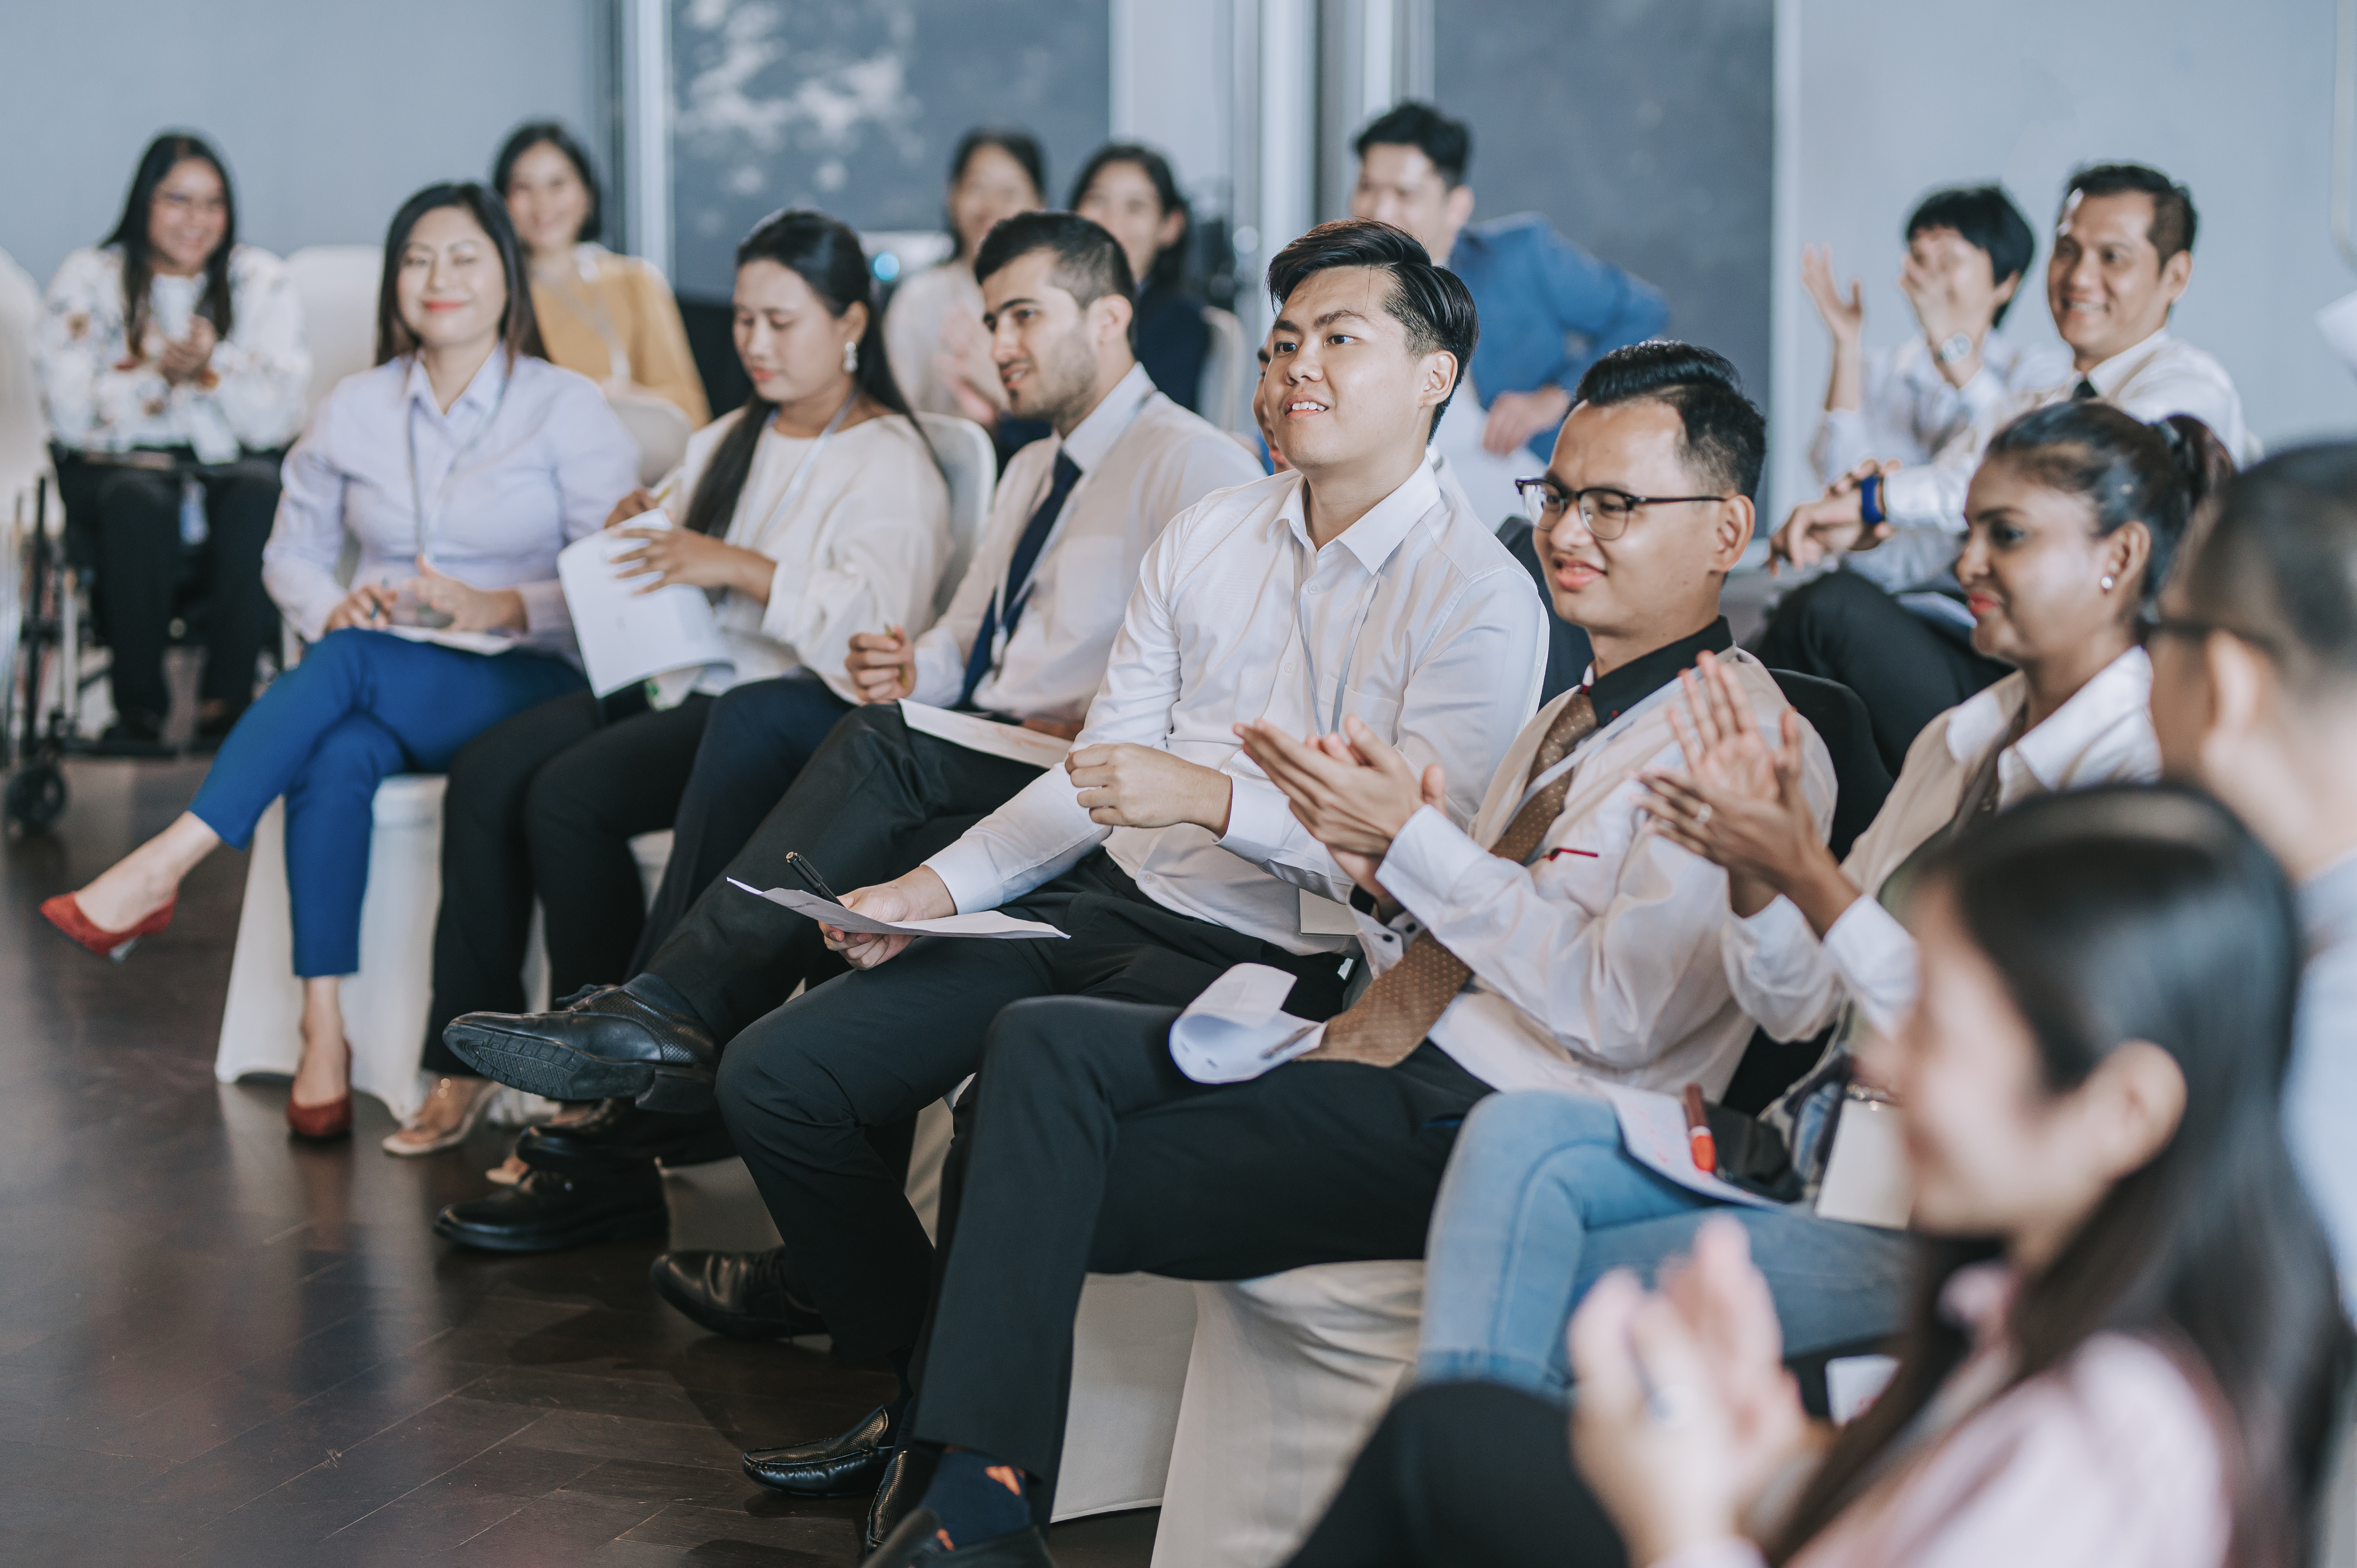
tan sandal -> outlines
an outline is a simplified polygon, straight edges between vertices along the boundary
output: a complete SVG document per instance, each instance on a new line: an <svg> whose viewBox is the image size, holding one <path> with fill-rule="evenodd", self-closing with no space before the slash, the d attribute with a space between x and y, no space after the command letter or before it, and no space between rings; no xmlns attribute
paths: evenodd
<svg viewBox="0 0 2357 1568"><path fill-rule="evenodd" d="M424 1143L411 1137L424 1126L423 1112L404 1122L403 1128L382 1139L383 1151L397 1157L421 1157L456 1147L464 1142L486 1112L500 1086L489 1079L466 1079L447 1076L438 1079L427 1098L427 1105L453 1092L468 1092L459 1086L471 1080L476 1085L457 1122Z"/></svg>

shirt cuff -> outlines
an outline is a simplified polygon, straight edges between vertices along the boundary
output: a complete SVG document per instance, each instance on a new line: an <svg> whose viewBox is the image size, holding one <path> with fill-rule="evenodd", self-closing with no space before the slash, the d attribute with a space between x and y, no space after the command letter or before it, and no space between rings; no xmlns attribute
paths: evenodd
<svg viewBox="0 0 2357 1568"><path fill-rule="evenodd" d="M1354 907L1351 911L1371 974L1380 976L1400 960L1410 943L1422 929L1413 917L1404 912L1388 925Z"/></svg>
<svg viewBox="0 0 2357 1568"><path fill-rule="evenodd" d="M949 891L958 913L963 914L997 908L1005 899L1006 889L994 866L988 848L962 838L921 863L934 871Z"/></svg>
<svg viewBox="0 0 2357 1568"><path fill-rule="evenodd" d="M1882 489L1883 510L1891 523L1932 523L1951 532L1964 532L1965 522L1950 476L1935 466L1927 465L1901 468L1884 477Z"/></svg>
<svg viewBox="0 0 2357 1568"><path fill-rule="evenodd" d="M1647 1564L1643 1568L1765 1568L1766 1560L1758 1546L1749 1541L1736 1537L1727 1537L1719 1540L1688 1546Z"/></svg>
<svg viewBox="0 0 2357 1568"><path fill-rule="evenodd" d="M929 633L915 646L915 684L910 699L931 706L947 707L954 703L961 693L963 671L962 664L954 660L955 642L933 637Z"/></svg>
<svg viewBox="0 0 2357 1568"><path fill-rule="evenodd" d="M1828 959L1845 983L1850 998L1874 1029L1886 1034L1895 1029L1913 1003L1917 982L1915 941L1895 917L1872 897L1860 895L1825 932L1823 944Z"/></svg>
<svg viewBox="0 0 2357 1568"><path fill-rule="evenodd" d="M1378 879L1404 907L1429 926L1431 912L1447 908L1463 875L1491 854L1448 820L1444 813L1428 805L1419 807L1395 836L1378 871Z"/></svg>
<svg viewBox="0 0 2357 1568"><path fill-rule="evenodd" d="M1727 920L1724 926L1725 939L1741 968L1772 986L1781 977L1779 972L1791 970L1818 944L1803 916L1788 897L1779 895L1755 915Z"/></svg>
<svg viewBox="0 0 2357 1568"><path fill-rule="evenodd" d="M1265 780L1230 774L1232 788L1227 832L1219 840L1221 847L1246 861L1261 865L1278 857L1297 828L1286 797L1274 785Z"/></svg>

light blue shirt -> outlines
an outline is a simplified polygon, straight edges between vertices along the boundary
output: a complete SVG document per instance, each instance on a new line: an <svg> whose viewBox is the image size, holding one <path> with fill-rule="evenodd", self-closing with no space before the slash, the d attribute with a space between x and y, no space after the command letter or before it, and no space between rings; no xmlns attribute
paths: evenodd
<svg viewBox="0 0 2357 1568"><path fill-rule="evenodd" d="M2332 1245L2341 1275L2344 1303L2357 1310L2357 1162L2352 1162L2352 1132L2357 1130L2357 856L2351 856L2309 879L2298 890L2299 908L2309 951L2299 991L2292 1058L2286 1086L2286 1124L2292 1153Z"/></svg>

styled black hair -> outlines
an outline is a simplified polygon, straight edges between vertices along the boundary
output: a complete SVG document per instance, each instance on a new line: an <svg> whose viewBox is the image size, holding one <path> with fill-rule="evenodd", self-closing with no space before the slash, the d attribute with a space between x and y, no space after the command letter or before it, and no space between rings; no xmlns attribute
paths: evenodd
<svg viewBox="0 0 2357 1568"><path fill-rule="evenodd" d="M1191 209L1176 181L1168 163L1160 153L1138 144L1113 143L1098 148L1088 159L1072 186L1069 206L1077 209L1099 173L1109 165L1125 163L1139 168L1154 187L1162 217L1177 213L1185 220L1178 238L1157 252L1146 277L1137 281L1140 287L1176 287L1186 271L1189 242L1192 234Z"/></svg>
<svg viewBox="0 0 2357 1568"><path fill-rule="evenodd" d="M2009 277L2024 279L2035 252L2035 238L2024 216L2002 188L1995 184L1939 189L1926 196L1909 217L1903 235L1908 241L1929 230L1949 229L1989 257L1994 283L2000 285ZM2008 298L1996 306L1993 324L2001 324L2014 299Z"/></svg>
<svg viewBox="0 0 2357 1568"><path fill-rule="evenodd" d="M129 353L140 354L154 273L149 229L156 190L181 161L195 159L210 165L221 181L226 221L221 240L203 264L204 285L195 311L210 319L218 336L226 339L233 327L233 302L229 275L230 260L236 242L236 205L230 176L221 156L202 137L188 132L167 132L156 136L142 153L117 225L101 244L121 248L125 340Z"/></svg>
<svg viewBox="0 0 2357 1568"><path fill-rule="evenodd" d="M736 267L761 259L787 267L798 274L838 320L856 302L866 306L868 313L857 346L856 389L874 403L894 413L909 416L909 408L893 376L884 344L881 310L877 306L869 263L856 231L831 215L806 209L785 209L763 219L736 249ZM775 406L752 390L731 429L719 440L689 502L682 525L694 532L725 535L748 475L761 432L775 413Z"/></svg>
<svg viewBox="0 0 2357 1568"><path fill-rule="evenodd" d="M532 305L528 278L519 242L502 202L487 187L469 181L436 183L421 189L404 202L389 225L382 261L377 327L376 364L415 350L419 343L400 317L397 286L402 254L416 223L428 212L446 207L467 209L491 240L501 264L508 297L500 323L501 342L511 368L518 355L546 358Z"/></svg>
<svg viewBox="0 0 2357 1568"><path fill-rule="evenodd" d="M1735 494L1755 495L1767 455L1765 417L1743 392L1738 373L1723 355L1698 346L1668 339L1654 339L1612 350L1591 364L1580 381L1573 402L1605 406L1643 399L1663 402L1682 417L1681 457L1709 482Z"/></svg>
<svg viewBox="0 0 2357 1568"><path fill-rule="evenodd" d="M561 123L546 120L528 122L518 126L502 144L494 164L491 186L505 200L516 162L531 148L544 144L553 146L569 160L588 194L588 212L576 237L576 242L597 241L602 234L603 190L587 152L576 137Z"/></svg>
<svg viewBox="0 0 2357 1568"><path fill-rule="evenodd" d="M978 283L1034 251L1047 250L1056 253L1052 279L1083 308L1109 294L1131 299L1136 291L1125 252L1112 234L1094 221L1069 212L1041 211L1017 214L994 225L976 252L973 268Z"/></svg>
<svg viewBox="0 0 2357 1568"><path fill-rule="evenodd" d="M1470 159L1471 139L1468 125L1423 102L1410 100L1399 102L1369 124L1352 142L1354 154L1362 162L1371 145L1411 145L1423 153L1451 188L1462 184Z"/></svg>
<svg viewBox="0 0 2357 1568"><path fill-rule="evenodd" d="M2117 1181L2050 1263L2021 1281L2007 1321L2018 1354L2016 1382L2053 1370L2100 1333L2135 1335L2172 1354L2214 1403L2233 1530L2227 1560L2244 1568L2291 1568L2302 1560L2348 1345L2331 1254L2286 1145L2281 1108L2304 946L2285 872L2235 817L2207 797L2175 788L2116 785L2036 797L1951 843L1928 862L1917 896L1945 896L1972 943L1996 971L2035 1042L2043 1089L2057 1096L2074 1090L2125 1041L2148 1041L2176 1060L2187 1090L2180 1124L2152 1161ZM1800 1499L1777 1555L1781 1561L1833 1520L1970 1350L1964 1331L1937 1311L1938 1293L1956 1269L1991 1254L1986 1240L1948 1237L1932 1243L1894 1382L1841 1436Z"/></svg>
<svg viewBox="0 0 2357 1568"><path fill-rule="evenodd" d="M2074 172L2066 187L2065 209L2072 197L2098 197L2140 191L2150 199L2154 214L2147 233L2163 264L2179 252L2190 252L2195 243L2198 218L2189 188L2157 169L2132 162L2087 166Z"/></svg>
<svg viewBox="0 0 2357 1568"><path fill-rule="evenodd" d="M1381 221L1351 219L1322 223L1286 245L1272 258L1265 277L1271 302L1281 312L1294 291L1313 274L1335 268L1365 267L1388 273L1391 284L1384 301L1385 310L1405 328L1407 351L1417 356L1442 349L1455 356L1456 369L1450 390L1433 409L1430 429L1435 431L1458 385L1461 385L1479 338L1478 314L1470 293L1455 274L1433 263L1424 246L1406 232Z"/></svg>
<svg viewBox="0 0 2357 1568"><path fill-rule="evenodd" d="M970 129L961 138L954 150L948 172L948 184L952 187L963 178L974 157L985 147L996 147L1019 163L1043 202L1047 192L1044 158L1039 141L1028 132L1018 128L982 126ZM954 244L963 244L945 206L943 222Z"/></svg>
<svg viewBox="0 0 2357 1568"><path fill-rule="evenodd" d="M1988 445L1982 462L2009 461L2043 486L2083 499L2094 512L2096 537L2107 537L2131 521L2143 522L2151 541L2138 598L2139 609L2148 616L2194 512L2233 474L2234 462L2209 426L2190 414L2176 414L2152 425L2099 400L2072 400L2039 408L2007 424Z"/></svg>
<svg viewBox="0 0 2357 1568"><path fill-rule="evenodd" d="M2270 652L2295 691L2349 690L2357 681L2357 442L2340 442L2293 449L2270 457L2228 481L2216 511L2192 536L2178 573L2192 614L2213 620Z"/></svg>

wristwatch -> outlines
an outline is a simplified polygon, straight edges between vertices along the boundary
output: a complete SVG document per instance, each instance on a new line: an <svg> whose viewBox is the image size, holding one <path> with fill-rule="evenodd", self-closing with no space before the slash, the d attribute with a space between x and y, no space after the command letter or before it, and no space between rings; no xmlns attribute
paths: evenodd
<svg viewBox="0 0 2357 1568"><path fill-rule="evenodd" d="M1968 333L1959 331L1937 345L1933 351L1937 361L1943 365L1955 363L1972 353L1975 346L1974 340Z"/></svg>

